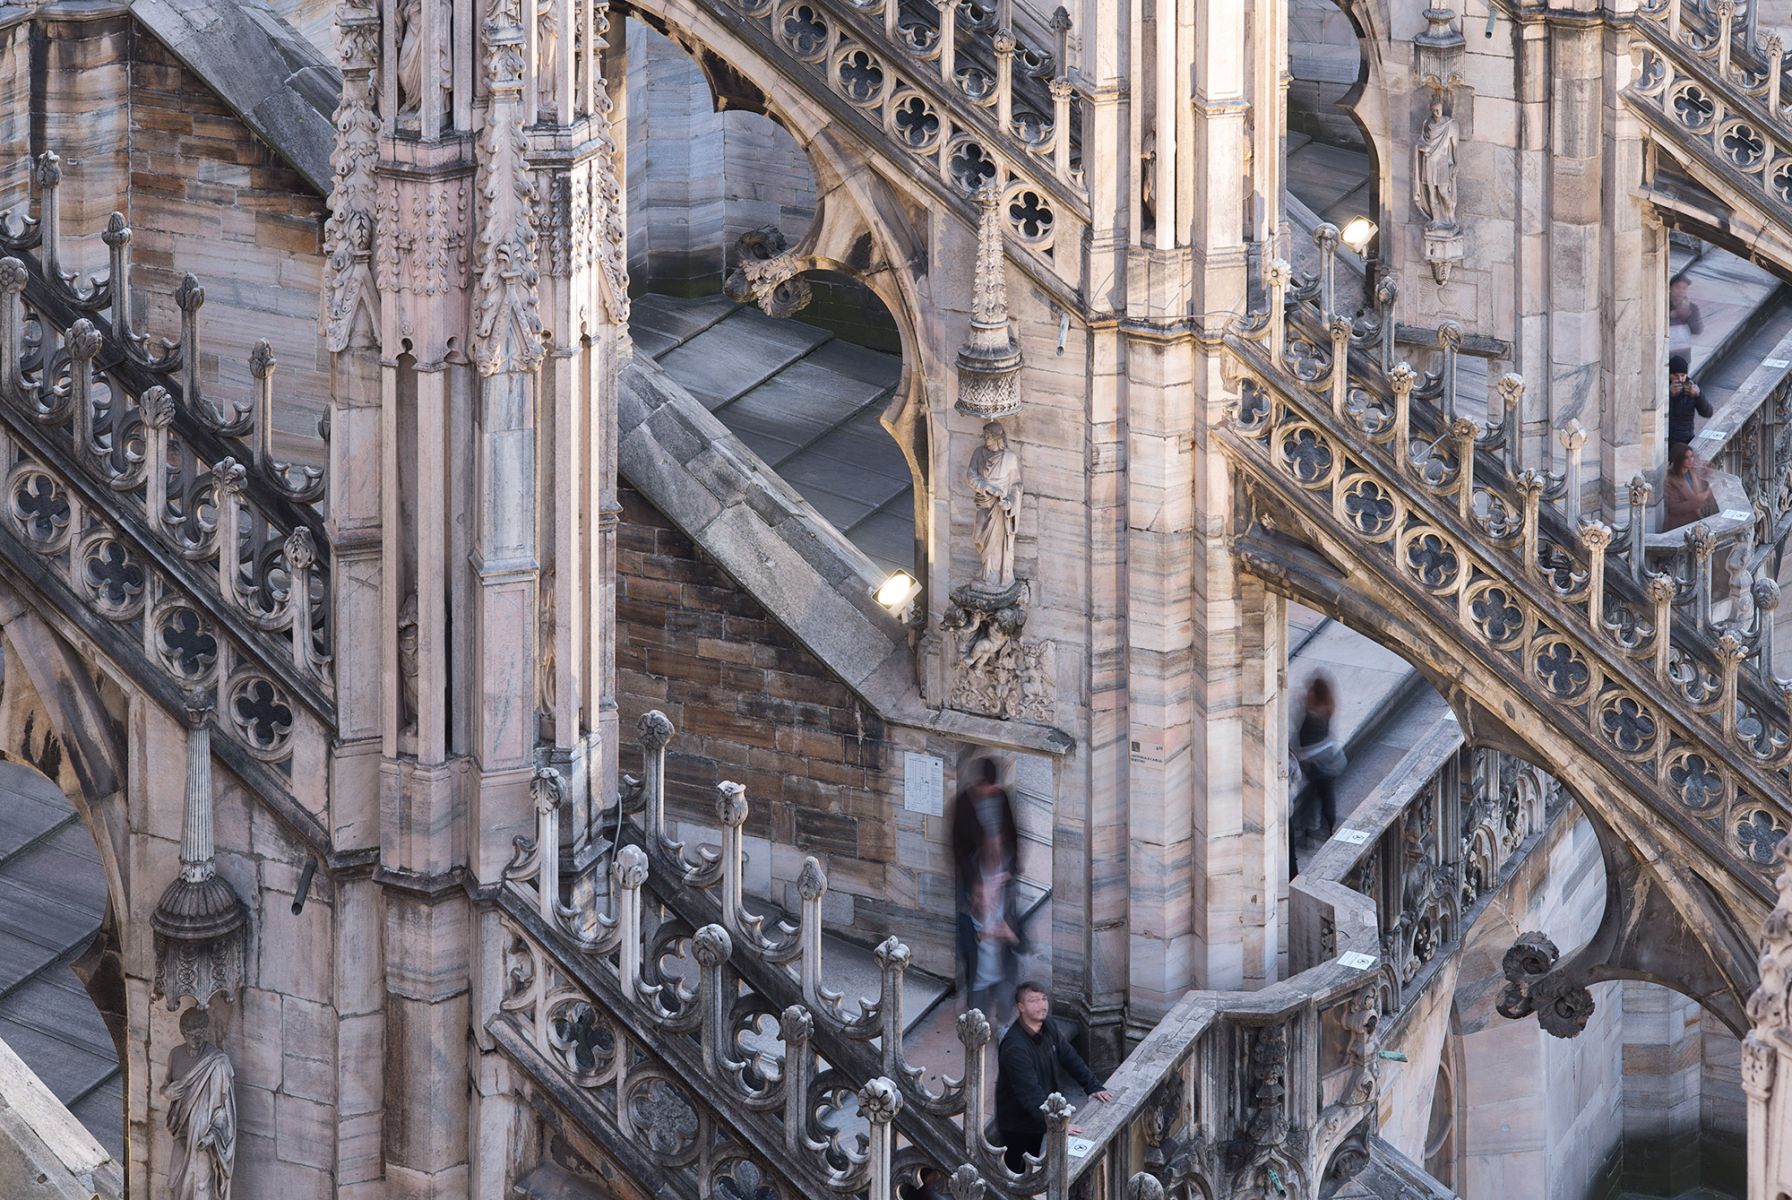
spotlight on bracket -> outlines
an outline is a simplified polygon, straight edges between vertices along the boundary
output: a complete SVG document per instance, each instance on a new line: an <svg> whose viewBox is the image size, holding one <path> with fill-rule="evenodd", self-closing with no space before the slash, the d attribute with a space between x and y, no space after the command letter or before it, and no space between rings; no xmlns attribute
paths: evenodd
<svg viewBox="0 0 1792 1200"><path fill-rule="evenodd" d="M1340 241L1360 256L1364 254L1378 231L1376 224L1366 216L1355 216L1347 222L1340 234Z"/></svg>
<svg viewBox="0 0 1792 1200"><path fill-rule="evenodd" d="M890 574L872 593L875 601L900 619L921 590L919 582L907 572L899 570Z"/></svg>

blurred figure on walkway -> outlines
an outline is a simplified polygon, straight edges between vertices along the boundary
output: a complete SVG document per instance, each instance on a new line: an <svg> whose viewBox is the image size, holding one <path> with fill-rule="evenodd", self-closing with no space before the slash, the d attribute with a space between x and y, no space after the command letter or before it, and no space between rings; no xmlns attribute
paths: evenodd
<svg viewBox="0 0 1792 1200"><path fill-rule="evenodd" d="M1322 840L1329 838L1336 827L1335 782L1348 766L1347 756L1331 732L1336 705L1334 689L1329 676L1317 672L1309 680L1301 699L1292 747L1303 781L1293 805L1290 833L1290 875L1298 872L1294 851L1294 840L1302 830L1317 831Z"/></svg>
<svg viewBox="0 0 1792 1200"><path fill-rule="evenodd" d="M1039 1153L1047 1128L1042 1108L1051 1093L1065 1094L1064 1078L1073 1079L1089 1097L1106 1103L1113 1098L1049 1017L1049 1000L1042 985L1028 980L1017 986L1014 996L1018 1017L1000 1042L995 1097L995 1119L999 1140L1006 1146L1005 1161L1011 1171L1021 1172L1026 1168L1025 1155Z"/></svg>
<svg viewBox="0 0 1792 1200"><path fill-rule="evenodd" d="M1018 974L1020 953L1025 943L1015 900L1015 883L1018 866L1018 829L1009 793L1000 786L997 764L987 757L971 764L969 775L973 782L956 796L952 816L952 849L957 877L959 969L967 1006L981 1009L995 1028Z"/></svg>
<svg viewBox="0 0 1792 1200"><path fill-rule="evenodd" d="M1712 405L1703 395L1699 385L1691 380L1688 373L1688 360L1684 354L1673 354L1669 360L1669 394L1668 439L1670 450L1676 445L1690 447L1695 434L1695 415L1709 418L1713 413Z"/></svg>
<svg viewBox="0 0 1792 1200"><path fill-rule="evenodd" d="M1670 446L1669 463L1663 486L1663 514L1662 531L1666 531L1691 524L1715 511L1715 500L1701 463L1688 445L1675 443Z"/></svg>

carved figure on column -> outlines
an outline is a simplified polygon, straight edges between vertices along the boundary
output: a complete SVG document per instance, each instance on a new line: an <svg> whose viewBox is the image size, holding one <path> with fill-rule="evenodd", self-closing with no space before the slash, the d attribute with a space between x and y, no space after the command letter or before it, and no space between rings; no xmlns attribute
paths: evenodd
<svg viewBox="0 0 1792 1200"><path fill-rule="evenodd" d="M1014 563L1019 512L1024 494L1017 453L1008 447L1007 432L999 422L991 421L983 426L983 445L971 456L969 476L976 507L974 541L981 566L973 586L991 594L1005 593L1015 586Z"/></svg>
<svg viewBox="0 0 1792 1200"><path fill-rule="evenodd" d="M420 631L418 597L413 592L404 602L399 615L397 641L400 681L400 726L405 732L415 734L419 718L419 655Z"/></svg>
<svg viewBox="0 0 1792 1200"><path fill-rule="evenodd" d="M1446 112L1442 92L1434 92L1430 102L1429 115L1414 146L1414 200L1431 224L1440 227L1454 227L1457 198L1456 180L1459 133L1454 117Z"/></svg>
<svg viewBox="0 0 1792 1200"><path fill-rule="evenodd" d="M555 118L559 78L559 61L558 44L559 36L558 17L553 0L542 0L537 13L536 98L541 120L552 122Z"/></svg>
<svg viewBox="0 0 1792 1200"><path fill-rule="evenodd" d="M423 91L423 39L422 0L399 0L397 41L398 49L398 66L396 78L399 95L399 113L401 117L414 115L420 110Z"/></svg>
<svg viewBox="0 0 1792 1200"><path fill-rule="evenodd" d="M523 35L514 1L494 3L485 30L485 74L490 100L480 147L478 184L483 210L478 238L474 360L479 373L488 377L503 371L532 372L544 357L543 328L539 312L537 186L524 154L528 147L519 105L524 60Z"/></svg>
<svg viewBox="0 0 1792 1200"><path fill-rule="evenodd" d="M233 1067L226 1053L210 1041L210 1023L206 1008L196 1006L182 1013L179 1024L183 1042L170 1053L160 1095L169 1102L166 1119L173 1143L173 1158L168 1178L170 1200L230 1200L237 1134Z"/></svg>

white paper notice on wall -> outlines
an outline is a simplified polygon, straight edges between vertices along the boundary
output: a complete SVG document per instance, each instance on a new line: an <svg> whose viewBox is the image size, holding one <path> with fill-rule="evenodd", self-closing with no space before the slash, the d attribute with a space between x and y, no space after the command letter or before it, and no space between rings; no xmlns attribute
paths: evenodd
<svg viewBox="0 0 1792 1200"><path fill-rule="evenodd" d="M944 760L935 756L911 751L905 753L904 774L904 806L906 810L937 817L944 815Z"/></svg>
<svg viewBox="0 0 1792 1200"><path fill-rule="evenodd" d="M1337 831L1334 835L1334 840L1354 845L1361 845L1366 843L1370 837L1369 831L1344 828Z"/></svg>
<svg viewBox="0 0 1792 1200"><path fill-rule="evenodd" d="M1087 1157L1095 1147L1094 1140L1082 1137L1068 1137L1067 1142L1068 1157L1072 1159L1081 1159Z"/></svg>
<svg viewBox="0 0 1792 1200"><path fill-rule="evenodd" d="M1347 967L1358 970L1366 970L1376 965L1375 956L1359 952L1347 952L1340 956L1337 962Z"/></svg>
<svg viewBox="0 0 1792 1200"><path fill-rule="evenodd" d="M1763 360L1763 365L1771 369L1784 369L1788 367L1792 367L1792 360L1768 357Z"/></svg>
<svg viewBox="0 0 1792 1200"><path fill-rule="evenodd" d="M1754 515L1750 512L1745 510L1724 510L1718 515L1725 520L1739 521L1749 519Z"/></svg>

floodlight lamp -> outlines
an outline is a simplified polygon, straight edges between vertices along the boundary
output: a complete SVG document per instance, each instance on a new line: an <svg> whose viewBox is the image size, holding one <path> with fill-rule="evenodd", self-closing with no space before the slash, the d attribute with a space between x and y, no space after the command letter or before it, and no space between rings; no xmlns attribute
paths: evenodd
<svg viewBox="0 0 1792 1200"><path fill-rule="evenodd" d="M1378 231L1375 223L1366 216L1355 216L1345 225L1339 239L1353 251L1359 255L1363 255Z"/></svg>
<svg viewBox="0 0 1792 1200"><path fill-rule="evenodd" d="M900 617L919 593L921 584L905 571L897 570L892 573L874 590L873 595L877 602L893 614Z"/></svg>

